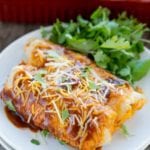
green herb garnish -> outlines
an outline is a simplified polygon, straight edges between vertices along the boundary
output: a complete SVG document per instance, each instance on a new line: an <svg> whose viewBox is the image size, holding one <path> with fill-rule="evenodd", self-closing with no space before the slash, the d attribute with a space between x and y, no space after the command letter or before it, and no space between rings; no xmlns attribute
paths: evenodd
<svg viewBox="0 0 150 150"><path fill-rule="evenodd" d="M41 131L41 132L42 137L46 137L45 138L49 135L49 131L45 129Z"/></svg>
<svg viewBox="0 0 150 150"><path fill-rule="evenodd" d="M36 139L32 139L31 142L32 144L36 145L40 145L40 142Z"/></svg>
<svg viewBox="0 0 150 150"><path fill-rule="evenodd" d="M130 134L126 126L124 125L122 125L120 129L121 129L121 133L125 136L128 137Z"/></svg>
<svg viewBox="0 0 150 150"><path fill-rule="evenodd" d="M10 110L15 112L16 110L11 100L6 100L5 103L6 105Z"/></svg>
<svg viewBox="0 0 150 150"><path fill-rule="evenodd" d="M55 22L50 30L45 30L43 27L41 34L46 38L56 43L61 44L83 54L92 56L97 65L106 69L118 76L133 83L133 82L141 79L150 69L149 60L143 60L143 62L139 62L141 52L145 51L144 50L143 41L142 36L145 31L147 31L145 24L139 23L136 19L132 17L128 17L125 12L121 13L117 18L113 19L109 18L110 12L107 8L100 7L94 11L88 19L84 19L81 15L77 17L76 21L72 21L64 23L58 20ZM87 73L83 71L83 76L87 78ZM133 62L137 62L137 67L135 63Z"/></svg>
<svg viewBox="0 0 150 150"><path fill-rule="evenodd" d="M39 82L42 86L44 89L46 87L46 83L42 76L46 74L48 72L45 70L39 70L41 71L37 72L38 73L34 75L34 79Z"/></svg>
<svg viewBox="0 0 150 150"><path fill-rule="evenodd" d="M61 145L65 145L66 143L66 142L61 140L57 138L56 138Z"/></svg>
<svg viewBox="0 0 150 150"><path fill-rule="evenodd" d="M51 51L47 51L47 56L50 57L55 58L59 58L60 56L56 51L50 50Z"/></svg>
<svg viewBox="0 0 150 150"><path fill-rule="evenodd" d="M65 86L67 87L67 91L69 91L69 93L72 89L72 85L68 84Z"/></svg>
<svg viewBox="0 0 150 150"><path fill-rule="evenodd" d="M90 75L89 74L92 70L92 68L88 66L86 66L86 67L82 69L82 73L81 76L85 78L86 78Z"/></svg>
<svg viewBox="0 0 150 150"><path fill-rule="evenodd" d="M67 81L68 78L64 76L61 78L63 84L66 80Z"/></svg>
<svg viewBox="0 0 150 150"><path fill-rule="evenodd" d="M88 84L89 84L89 88L92 90L96 90L98 87L93 81L89 81Z"/></svg>
<svg viewBox="0 0 150 150"><path fill-rule="evenodd" d="M62 111L61 114L62 120L65 121L69 116L69 111L66 109Z"/></svg>
<svg viewBox="0 0 150 150"><path fill-rule="evenodd" d="M65 145L66 143L66 142L59 140L59 142L61 145Z"/></svg>
<svg viewBox="0 0 150 150"><path fill-rule="evenodd" d="M38 74L44 75L47 74L47 70L42 69L38 71Z"/></svg>

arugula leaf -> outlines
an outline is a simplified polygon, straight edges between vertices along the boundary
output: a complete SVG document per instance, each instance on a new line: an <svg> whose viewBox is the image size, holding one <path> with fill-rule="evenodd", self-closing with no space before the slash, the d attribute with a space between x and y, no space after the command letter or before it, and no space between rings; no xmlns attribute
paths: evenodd
<svg viewBox="0 0 150 150"><path fill-rule="evenodd" d="M16 110L11 100L6 100L5 103L6 105L10 110L15 112Z"/></svg>
<svg viewBox="0 0 150 150"><path fill-rule="evenodd" d="M65 121L69 116L69 111L66 109L62 111L61 114L62 120Z"/></svg>
<svg viewBox="0 0 150 150"><path fill-rule="evenodd" d="M41 135L46 138L49 134L49 131L45 129L41 131Z"/></svg>
<svg viewBox="0 0 150 150"><path fill-rule="evenodd" d="M130 66L132 70L133 81L138 81L139 80L144 76L150 71L150 59L145 59L147 60L136 60L131 62L130 65Z"/></svg>
<svg viewBox="0 0 150 150"><path fill-rule="evenodd" d="M36 139L32 139L31 142L32 144L36 145L40 145L40 142Z"/></svg>
<svg viewBox="0 0 150 150"><path fill-rule="evenodd" d="M128 137L130 135L128 130L126 126L124 125L122 125L120 129L121 129L121 132L124 136Z"/></svg>

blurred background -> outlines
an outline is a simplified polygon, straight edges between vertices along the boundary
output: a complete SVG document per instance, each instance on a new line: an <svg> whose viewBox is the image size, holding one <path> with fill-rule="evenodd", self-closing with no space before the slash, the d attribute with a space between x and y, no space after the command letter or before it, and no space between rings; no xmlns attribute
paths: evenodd
<svg viewBox="0 0 150 150"><path fill-rule="evenodd" d="M45 25L49 25L51 24L58 18L63 21L67 21L71 19L75 19L78 14L82 15L86 18L88 18L89 14L99 6L102 5L100 6L108 7L111 11L111 17L115 17L119 13L123 11L127 11L128 15L132 15L138 19L140 21L147 24L150 28L150 0L0 0L0 51L1 51L11 42L28 32L39 28L40 26ZM143 36L148 40L150 40L150 34L148 33ZM1 148L0 146L0 150L3 150L2 146ZM147 148L147 150L150 150L150 148ZM150 47L149 43L147 46Z"/></svg>
<svg viewBox="0 0 150 150"><path fill-rule="evenodd" d="M96 9L99 5L107 7L111 10L112 10L112 16L116 16L119 12L126 11L131 15L137 17L140 21L148 23L150 26L150 0L81 0L49 0L0 0L0 20L2 21L22 23L34 23L38 24L40 23L45 24L54 22L57 18L59 18L64 21L71 19L74 19L78 14L82 14L84 17L88 17L91 12Z"/></svg>
<svg viewBox="0 0 150 150"><path fill-rule="evenodd" d="M51 24L58 18L63 21L67 21L71 19L75 19L78 14L79 14L83 15L87 19L90 13L94 10L100 5L106 7L108 7L111 11L111 17L115 17L119 13L123 11L127 11L128 15L132 15L137 18L138 18L138 20L145 23L149 26L150 26L150 0L81 0L28 0L0 0L0 49L2 49L7 46L10 42L14 40L18 37L30 31L38 28L42 25L47 25ZM149 34L144 35L149 39Z"/></svg>

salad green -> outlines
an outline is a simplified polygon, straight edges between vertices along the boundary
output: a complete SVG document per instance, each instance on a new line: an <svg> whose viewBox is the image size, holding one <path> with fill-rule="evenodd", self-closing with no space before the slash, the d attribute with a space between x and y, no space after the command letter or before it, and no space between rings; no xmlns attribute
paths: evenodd
<svg viewBox="0 0 150 150"><path fill-rule="evenodd" d="M77 16L76 21L71 20L65 23L57 19L50 30L47 30L41 27L41 33L43 38L46 38L56 43L63 45L72 49L73 50L81 53L87 55L95 61L97 65L102 67L108 70L114 74L132 83L135 81L140 80L150 69L150 60L140 60L140 53L144 51L144 47L142 39L142 36L145 31L147 31L145 24L139 23L135 18L126 16L128 15L124 12L120 14L117 18L111 19L110 16L110 11L106 8L100 7L92 13L89 19L86 19L81 16Z"/></svg>

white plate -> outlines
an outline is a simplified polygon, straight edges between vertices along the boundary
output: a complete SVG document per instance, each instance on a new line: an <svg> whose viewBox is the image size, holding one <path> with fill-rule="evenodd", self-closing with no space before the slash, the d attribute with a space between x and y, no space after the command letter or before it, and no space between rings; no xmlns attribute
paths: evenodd
<svg viewBox="0 0 150 150"><path fill-rule="evenodd" d="M4 112L3 106L4 108L4 106L2 102L0 102L0 142L2 145L8 149L25 150L62 150L73 149L70 147L65 145L61 145L57 140L55 140L53 136L51 136L46 140L47 142L42 141L42 143L38 146L34 145L29 141L33 138L38 138L42 140L40 136L34 133L27 129L19 129L14 126L7 118ZM126 122L126 124L130 132L133 136L126 138L123 136L118 132L113 136L113 139L111 143L103 148L103 150L139 150L144 149L149 143L150 145L150 101L147 101L147 103L143 109L141 111L137 112L135 116L131 119ZM8 46L0 55L0 89L2 89L3 85L9 74L12 67L19 63L20 61L24 56L23 47L26 42L29 38L38 37L39 39L40 35L39 29L35 31L30 33L20 38ZM141 87L142 87L147 98L150 98L150 72L148 75L139 82L137 84ZM148 50L144 50L146 51L142 54L142 58L150 58L150 53Z"/></svg>

